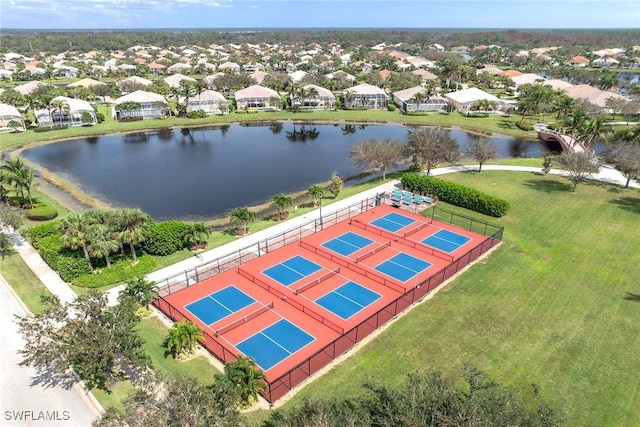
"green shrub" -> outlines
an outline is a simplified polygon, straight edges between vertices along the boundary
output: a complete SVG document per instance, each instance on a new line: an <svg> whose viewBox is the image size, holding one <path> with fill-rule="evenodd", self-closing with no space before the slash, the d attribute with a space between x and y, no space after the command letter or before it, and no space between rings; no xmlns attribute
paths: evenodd
<svg viewBox="0 0 640 427"><path fill-rule="evenodd" d="M203 110L199 109L197 110L191 111L186 114L186 117L191 119L206 118L207 116L206 112Z"/></svg>
<svg viewBox="0 0 640 427"><path fill-rule="evenodd" d="M495 217L502 217L507 213L510 207L508 201L491 196L468 187L416 173L406 173L401 177L401 182L404 188L416 193L437 195L439 200L484 214Z"/></svg>
<svg viewBox="0 0 640 427"><path fill-rule="evenodd" d="M241 110L236 110L235 113L238 114L245 114L248 112L245 110L239 109Z"/></svg>
<svg viewBox="0 0 640 427"><path fill-rule="evenodd" d="M58 271L58 263L61 257L68 255L68 251L63 248L61 244L61 236L58 232L57 234L50 234L40 238L37 241L37 248L41 257L53 270Z"/></svg>
<svg viewBox="0 0 640 427"><path fill-rule="evenodd" d="M149 254L159 256L167 256L184 248L184 238L189 228L187 224L176 220L169 220L171 221L155 222L151 223L149 227L147 240L142 245L143 250Z"/></svg>
<svg viewBox="0 0 640 427"><path fill-rule="evenodd" d="M96 114L96 118L99 123L100 123L104 122L106 118L104 114L100 112L97 112Z"/></svg>
<svg viewBox="0 0 640 427"><path fill-rule="evenodd" d="M121 122L129 122L142 121L144 117L140 116L133 116L131 117L124 117L119 119L118 121Z"/></svg>
<svg viewBox="0 0 640 427"><path fill-rule="evenodd" d="M387 109L387 110L393 112L391 111L396 111L396 108L395 104L391 103L389 103Z"/></svg>
<svg viewBox="0 0 640 427"><path fill-rule="evenodd" d="M38 241L43 238L55 234L60 238L61 234L58 228L60 222L56 221L52 221L44 224L41 224L31 228L26 234L34 248L39 249Z"/></svg>
<svg viewBox="0 0 640 427"><path fill-rule="evenodd" d="M154 258L148 255L142 254L135 263L129 258L122 258L113 262L111 267L100 269L93 272L88 272L73 279L71 283L77 286L89 288L95 288L112 285L125 282L136 277L142 277L154 270L156 264Z"/></svg>
<svg viewBox="0 0 640 427"><path fill-rule="evenodd" d="M256 114L260 111L256 109L249 109L248 111L247 109L247 114Z"/></svg>
<svg viewBox="0 0 640 427"><path fill-rule="evenodd" d="M520 129L526 131L530 131L534 130L534 126L524 121L518 121L517 123L516 121L516 126Z"/></svg>
<svg viewBox="0 0 640 427"><path fill-rule="evenodd" d="M50 206L46 205L41 205L27 211L26 215L29 220L38 221L46 221L54 219L58 214L56 209Z"/></svg>
<svg viewBox="0 0 640 427"><path fill-rule="evenodd" d="M84 275L92 273L91 267L88 260L83 256L82 251L78 251L69 256L59 256L57 262L57 270L61 278L67 282L73 282L73 280Z"/></svg>

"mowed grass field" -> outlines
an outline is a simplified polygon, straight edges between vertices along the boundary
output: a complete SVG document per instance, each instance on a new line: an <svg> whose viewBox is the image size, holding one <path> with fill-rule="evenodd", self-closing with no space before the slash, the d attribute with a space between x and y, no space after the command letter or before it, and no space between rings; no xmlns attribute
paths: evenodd
<svg viewBox="0 0 640 427"><path fill-rule="evenodd" d="M518 387L526 394L539 393L544 400L565 412L567 426L636 426L640 425L640 270L640 191L596 182L579 184L577 195L570 192L570 183L566 178L526 173L484 171L452 174L442 177L509 200L513 209L502 219L487 218L491 222L505 226L504 243L485 260L475 265L449 285L399 319L374 340L296 395L285 407L299 403L305 397L348 398L364 391L359 385L367 381L399 385L404 374L417 370L440 369L453 377L460 373L463 362L470 361L502 383ZM256 422L267 414L253 414L251 418Z"/></svg>

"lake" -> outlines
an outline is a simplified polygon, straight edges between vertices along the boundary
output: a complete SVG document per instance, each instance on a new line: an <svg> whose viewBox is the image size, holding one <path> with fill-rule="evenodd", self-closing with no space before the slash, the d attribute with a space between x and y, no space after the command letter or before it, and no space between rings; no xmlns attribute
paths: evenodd
<svg viewBox="0 0 640 427"><path fill-rule="evenodd" d="M356 183L357 179L348 180L362 172L352 166L349 156L351 145L370 139L394 139L406 144L411 127L395 124L378 125L306 124L285 122L270 124L233 124L222 126L182 129L170 129L69 140L36 147L24 151L22 155L29 160L42 166L64 179L77 185L87 194L119 207L139 207L157 220L174 218L200 220L223 216L236 207L257 205L268 202L274 194L301 191L316 183L328 181L333 170L345 180L345 185ZM542 142L497 135L491 138L503 157L541 157L546 150ZM451 130L451 134L458 142L461 151L465 150L473 136L459 130Z"/></svg>

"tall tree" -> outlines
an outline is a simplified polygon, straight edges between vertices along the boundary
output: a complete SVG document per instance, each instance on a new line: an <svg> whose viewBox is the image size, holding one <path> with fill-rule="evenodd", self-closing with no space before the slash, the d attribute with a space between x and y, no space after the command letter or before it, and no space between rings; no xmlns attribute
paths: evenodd
<svg viewBox="0 0 640 427"><path fill-rule="evenodd" d="M403 162L403 147L399 142L391 139L382 140L372 139L367 139L364 143L358 144L354 144L351 148L350 153L350 157L356 167L364 168L371 167L375 169L379 169L382 173L382 179L386 180L386 171L391 168L395 167Z"/></svg>
<svg viewBox="0 0 640 427"><path fill-rule="evenodd" d="M559 165L568 172L569 178L573 184L572 192L576 193L578 184L591 174L598 172L599 168L595 157L590 152L563 152L556 160Z"/></svg>
<svg viewBox="0 0 640 427"><path fill-rule="evenodd" d="M18 318L19 330L25 341L25 347L18 352L24 357L21 364L41 369L50 369L55 373L49 378L53 381L62 376L68 375L72 368L90 389L97 388L107 391L109 384L116 380L125 378L124 372L133 368L148 366L148 360L142 347L143 343L136 331L136 325L139 320L128 305L107 306L107 299L105 295L93 290L87 294L78 296L72 303L62 305L55 297L43 297L44 310L39 314L31 314Z"/></svg>
<svg viewBox="0 0 640 427"><path fill-rule="evenodd" d="M74 251L80 248L82 248L84 256L89 263L89 266L93 269L89 252L88 247L91 241L90 236L90 231L95 222L85 213L75 212L70 214L66 217L60 220L59 227L62 233L61 242L63 247L67 247Z"/></svg>
<svg viewBox="0 0 640 427"><path fill-rule="evenodd" d="M90 255L97 258L104 258L107 267L111 267L110 255L117 251L120 246L116 233L112 231L108 225L104 224L96 224L90 227L88 238L89 242L87 249Z"/></svg>
<svg viewBox="0 0 640 427"><path fill-rule="evenodd" d="M336 198L342 190L343 188L343 181L341 177L337 174L337 171L333 171L330 178L329 189L329 190L334 198Z"/></svg>
<svg viewBox="0 0 640 427"><path fill-rule="evenodd" d="M241 427L246 425L246 421L237 408L239 400L238 391L232 383L223 380L217 381L211 386L205 385L200 381L187 376L160 374L151 372L147 375L142 383L136 386L135 392L123 401L123 410L119 410L113 407L108 408L92 426L97 427L150 426L183 427Z"/></svg>
<svg viewBox="0 0 640 427"><path fill-rule="evenodd" d="M482 167L486 161L492 160L498 158L499 153L497 147L492 143L491 143L487 137L473 137L469 145L467 154L471 155L479 164L478 173L481 173Z"/></svg>
<svg viewBox="0 0 640 427"><path fill-rule="evenodd" d="M148 226L152 218L146 213L136 208L134 209L122 209L116 214L115 221L116 222L115 227L118 231L118 237L123 244L128 244L132 255L133 261L136 262L137 260L135 245L142 243L146 240L148 233Z"/></svg>
<svg viewBox="0 0 640 427"><path fill-rule="evenodd" d="M10 185L18 194L21 200L21 206L25 206L25 201L28 200L30 208L33 204L32 199L32 190L34 175L33 169L28 166L22 158L17 157L13 159L6 160L2 166L0 166L0 171L3 175L3 180L6 185Z"/></svg>
<svg viewBox="0 0 640 427"><path fill-rule="evenodd" d="M408 141L405 147L405 156L411 158L415 165L424 164L427 168L427 175L430 173L431 169L444 162L452 163L458 160L459 156L459 147L457 142L451 135L450 131L440 128L430 128L417 129L409 135Z"/></svg>

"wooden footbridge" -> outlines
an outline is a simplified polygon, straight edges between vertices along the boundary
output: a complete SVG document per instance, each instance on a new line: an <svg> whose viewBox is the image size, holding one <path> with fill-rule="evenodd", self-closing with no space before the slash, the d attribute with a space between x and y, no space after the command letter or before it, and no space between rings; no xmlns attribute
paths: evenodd
<svg viewBox="0 0 640 427"><path fill-rule="evenodd" d="M538 128L538 134L541 139L546 142L553 141L558 142L564 152L585 152L589 151L583 142L571 135L562 133L545 127Z"/></svg>

